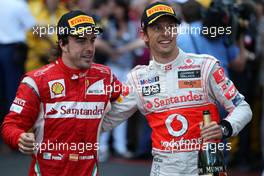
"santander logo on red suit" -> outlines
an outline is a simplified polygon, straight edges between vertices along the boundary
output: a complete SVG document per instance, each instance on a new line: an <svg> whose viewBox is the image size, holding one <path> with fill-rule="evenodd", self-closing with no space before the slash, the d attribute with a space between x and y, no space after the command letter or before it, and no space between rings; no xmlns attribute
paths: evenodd
<svg viewBox="0 0 264 176"><path fill-rule="evenodd" d="M103 102L61 102L57 103L47 103L46 106L46 118L75 118L88 119L92 119L101 118L104 112L104 107L105 103Z"/></svg>

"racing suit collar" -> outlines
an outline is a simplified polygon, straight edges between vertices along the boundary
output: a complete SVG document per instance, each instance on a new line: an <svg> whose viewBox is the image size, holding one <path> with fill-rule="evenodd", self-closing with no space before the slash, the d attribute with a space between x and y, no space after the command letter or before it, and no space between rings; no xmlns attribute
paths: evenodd
<svg viewBox="0 0 264 176"><path fill-rule="evenodd" d="M79 78L84 77L86 76L89 69L84 70L74 69L70 68L64 64L61 57L60 57L56 60L56 64L58 64L66 75L67 75L72 79L74 80Z"/></svg>
<svg viewBox="0 0 264 176"><path fill-rule="evenodd" d="M176 58L172 61L168 63L164 64L157 62L153 56L153 58L150 62L150 64L149 64L151 69L157 69L163 71L161 72L166 72L171 70L175 70L175 69L179 64L182 59L185 58L185 54L179 47L179 52Z"/></svg>

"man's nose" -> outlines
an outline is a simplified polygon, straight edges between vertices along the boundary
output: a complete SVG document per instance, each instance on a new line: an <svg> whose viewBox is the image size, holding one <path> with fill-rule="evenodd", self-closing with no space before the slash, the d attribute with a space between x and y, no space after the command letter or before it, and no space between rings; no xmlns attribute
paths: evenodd
<svg viewBox="0 0 264 176"><path fill-rule="evenodd" d="M94 47L94 43L93 43L90 41L86 41L84 45L86 50L93 51Z"/></svg>
<svg viewBox="0 0 264 176"><path fill-rule="evenodd" d="M171 35L171 27L169 26L163 26L161 32L162 35L167 37Z"/></svg>

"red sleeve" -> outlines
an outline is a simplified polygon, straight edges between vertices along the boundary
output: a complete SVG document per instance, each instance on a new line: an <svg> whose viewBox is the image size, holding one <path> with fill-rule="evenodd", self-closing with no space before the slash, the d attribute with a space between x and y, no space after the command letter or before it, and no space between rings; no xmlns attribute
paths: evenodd
<svg viewBox="0 0 264 176"><path fill-rule="evenodd" d="M4 140L6 144L8 144L11 148L16 149L18 148L18 140L21 133L26 132L32 128L37 118L39 111L40 102L39 97L38 97L36 92L30 87L27 84L21 83L16 94L16 97L11 106L8 115L6 116L2 125L2 135Z"/></svg>
<svg viewBox="0 0 264 176"><path fill-rule="evenodd" d="M118 98L122 92L123 87L121 82L117 79L115 75L113 75L113 80L111 84L112 88L111 96L110 100L111 102L116 100Z"/></svg>

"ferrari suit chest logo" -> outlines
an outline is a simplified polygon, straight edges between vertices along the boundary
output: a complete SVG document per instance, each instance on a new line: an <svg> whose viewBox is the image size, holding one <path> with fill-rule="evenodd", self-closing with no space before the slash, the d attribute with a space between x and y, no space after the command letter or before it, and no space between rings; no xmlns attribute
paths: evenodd
<svg viewBox="0 0 264 176"><path fill-rule="evenodd" d="M88 81L88 84L86 83L87 86L86 95L105 95L104 82L104 80L102 79L100 80L99 80L93 83L89 83Z"/></svg>

